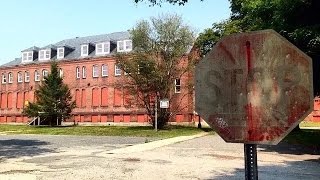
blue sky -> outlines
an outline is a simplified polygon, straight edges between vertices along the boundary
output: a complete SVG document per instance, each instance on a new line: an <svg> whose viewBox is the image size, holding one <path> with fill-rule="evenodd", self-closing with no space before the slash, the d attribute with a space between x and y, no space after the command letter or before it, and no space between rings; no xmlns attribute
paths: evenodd
<svg viewBox="0 0 320 180"><path fill-rule="evenodd" d="M139 20L146 19L160 14L171 13L175 13L182 16L185 23L194 28L197 33L201 32L203 29L211 27L212 23L220 21L229 17L230 13L229 4L228 0L204 0L204 3L199 0L192 0L184 6L174 6L166 3L159 7L149 7L149 4L143 3L136 4L131 0L92 0L88 1L80 0L56 0L52 1L36 0L11 0L9 1L2 1L0 7L0 65L8 62L21 55L21 50L28 48L34 45L40 47L57 42L64 39L85 36L109 33L131 29Z"/></svg>

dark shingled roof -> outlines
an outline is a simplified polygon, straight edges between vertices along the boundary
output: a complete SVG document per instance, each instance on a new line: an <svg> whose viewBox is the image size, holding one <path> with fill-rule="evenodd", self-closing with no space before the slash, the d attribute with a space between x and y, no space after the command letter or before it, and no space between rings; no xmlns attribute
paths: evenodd
<svg viewBox="0 0 320 180"><path fill-rule="evenodd" d="M79 37L70 39L66 39L58 42L54 44L50 44L41 48L34 46L29 48L22 51L20 52L33 51L38 51L42 49L51 48L56 49L60 47L68 47L74 50L65 56L67 57L61 60L65 60L82 59L85 57L81 57L81 45L84 44L90 44L88 43L95 45L95 44L100 42L109 41L116 44L117 41L130 39L130 35L128 31L123 31L125 32L116 32L108 34L98 35L83 37ZM14 58L16 59L0 66L1 67L6 67L13 66L21 64L21 58ZM94 51L84 58L91 57L95 57L95 51ZM38 59L37 59L32 62L29 63L39 63ZM114 54L116 51L111 51L110 55ZM51 58L52 59L57 59L56 56Z"/></svg>

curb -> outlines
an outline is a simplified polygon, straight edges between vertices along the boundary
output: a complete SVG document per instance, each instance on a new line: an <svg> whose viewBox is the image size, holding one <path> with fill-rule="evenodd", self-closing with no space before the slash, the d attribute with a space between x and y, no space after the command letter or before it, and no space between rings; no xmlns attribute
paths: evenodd
<svg viewBox="0 0 320 180"><path fill-rule="evenodd" d="M200 133L195 135L189 136L182 136L166 139L155 141L148 143L143 144L139 144L123 148L111 150L103 153L104 154L123 154L128 153L141 152L154 149L157 148L180 142L189 140L205 136L209 134L210 133L203 132L205 133Z"/></svg>

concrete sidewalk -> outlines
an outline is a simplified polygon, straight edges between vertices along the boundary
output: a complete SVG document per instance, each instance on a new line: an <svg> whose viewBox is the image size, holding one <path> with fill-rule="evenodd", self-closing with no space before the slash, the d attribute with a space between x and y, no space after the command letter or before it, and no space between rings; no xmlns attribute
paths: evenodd
<svg viewBox="0 0 320 180"><path fill-rule="evenodd" d="M173 144L201 137L208 135L209 133L208 133L205 132L194 135L188 136L182 136L171 138L155 141L143 144L139 144L123 148L111 150L97 155L100 155L113 154L132 153L137 152L141 152L154 149L157 148Z"/></svg>

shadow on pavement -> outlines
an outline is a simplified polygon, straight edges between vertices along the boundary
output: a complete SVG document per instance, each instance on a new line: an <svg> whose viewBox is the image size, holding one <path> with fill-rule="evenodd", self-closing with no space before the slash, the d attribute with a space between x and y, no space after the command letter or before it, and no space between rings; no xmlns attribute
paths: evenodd
<svg viewBox="0 0 320 180"><path fill-rule="evenodd" d="M42 147L49 144L48 142L36 140L28 140L14 139L10 139L8 140L0 140L0 161L3 157L4 159L9 158L17 158L23 156L33 156L38 155L49 152L54 152L54 150L50 149L47 147Z"/></svg>
<svg viewBox="0 0 320 180"><path fill-rule="evenodd" d="M282 142L277 145L258 145L258 146L262 152L276 152L280 154L288 154L301 155L305 154L316 155L320 155L320 148L317 146L311 146L297 145L289 144L285 142Z"/></svg>
<svg viewBox="0 0 320 180"><path fill-rule="evenodd" d="M313 158L309 160L301 161L297 161L291 162L293 161L287 161L282 165L260 165L259 167L259 161L258 164L258 179L264 179L281 180L285 179L296 180L304 179L313 180L318 180L320 176L320 161L316 162L315 163ZM236 168L233 172L227 172L217 176L214 176L211 178L205 180L226 180L245 179L245 173L244 169L240 168ZM215 172L213 172L213 174L218 174Z"/></svg>

